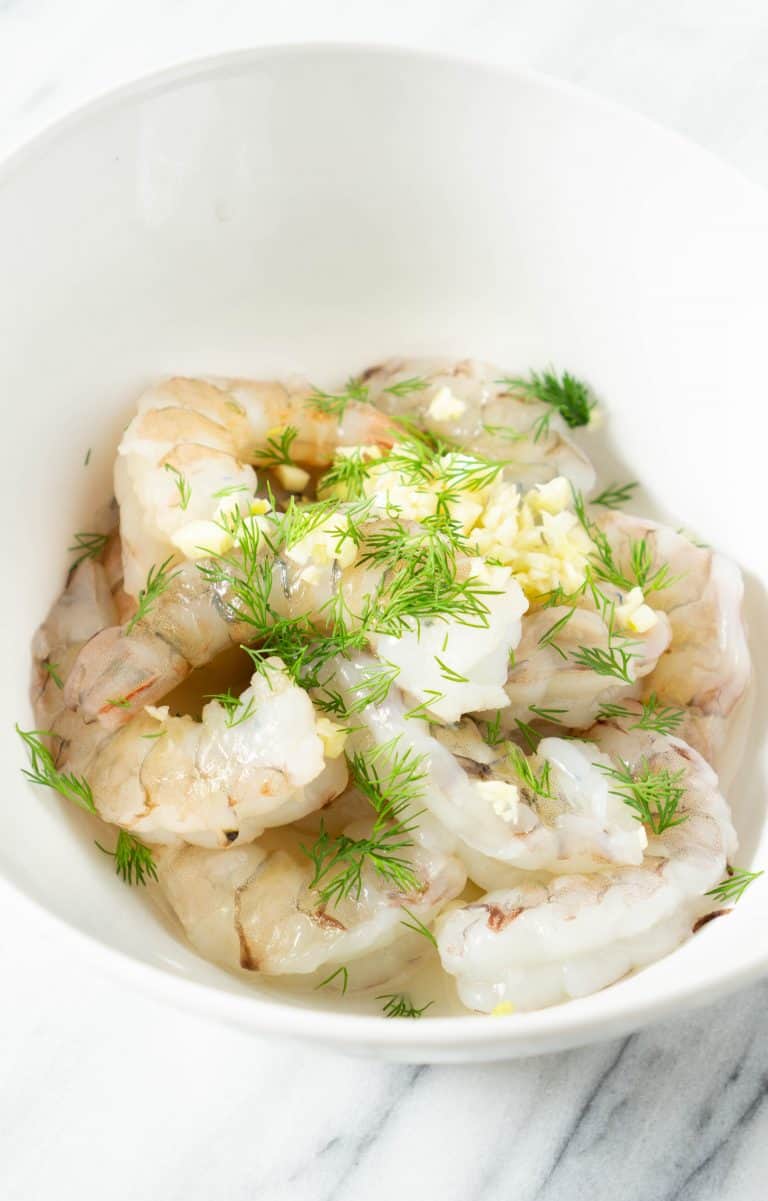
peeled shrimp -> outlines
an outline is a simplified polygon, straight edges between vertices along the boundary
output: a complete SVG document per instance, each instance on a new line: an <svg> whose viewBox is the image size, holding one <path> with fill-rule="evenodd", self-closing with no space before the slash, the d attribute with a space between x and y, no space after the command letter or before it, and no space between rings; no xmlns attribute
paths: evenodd
<svg viewBox="0 0 768 1201"><path fill-rule="evenodd" d="M504 370L476 360L423 359L395 360L367 369L362 378L374 404L396 417L406 416L417 419L421 426L460 445L463 450L510 461L507 477L527 486L544 482L557 476L565 476L581 491L588 492L594 484L595 473L587 457L569 437L563 419L544 403L521 399L503 382ZM399 396L389 390L401 382L415 378L426 381L426 387ZM536 424L546 416L549 420L545 430ZM441 398L449 400L441 417Z"/></svg>
<svg viewBox="0 0 768 1201"><path fill-rule="evenodd" d="M590 874L569 874L546 878L519 876L507 886L442 916L435 927L443 969L455 976L460 998L467 1007L489 1013L501 1001L520 1009L535 1008L590 993L619 979L629 971L657 959L684 939L703 908L702 895L719 882L737 845L728 807L718 790L717 777L699 753L678 738L628 729L618 722L596 725L589 735L599 752L635 771L646 763L653 769L682 770L685 793L677 813L686 819L657 836L651 833L641 866L608 867Z"/></svg>
<svg viewBox="0 0 768 1201"><path fill-rule="evenodd" d="M151 843L190 843L209 848L250 841L269 828L296 820L318 809L339 794L348 782L344 757L326 758L319 721L308 695L286 676L278 659L270 659L254 675L233 713L214 699L204 706L200 722L189 716L171 717L166 709L149 708L112 733L65 710L49 724L57 765L87 778L99 816Z"/></svg>
<svg viewBox="0 0 768 1201"><path fill-rule="evenodd" d="M241 619L226 587L209 581L199 569L203 564L185 563L142 620L134 626L113 626L102 630L81 647L67 679L64 696L66 703L87 721L96 721L110 729L116 729L144 706L158 702L190 672L230 646L251 641L265 633ZM378 652L402 668L404 679L418 702L440 693L436 710L449 721L467 710L503 704L509 652L520 639L520 615L527 605L519 586L506 568L481 569L478 559L460 557L457 572L464 577L482 570L481 583L486 589L487 624L468 626L457 620L424 621L396 638L388 635L371 635ZM275 557L266 541L259 552L274 563L269 608L278 617L314 616L321 625L341 593L351 629L382 582L384 569L353 562L342 568L335 558L323 566L312 564L309 571L288 552ZM438 643L445 660L457 675L452 681L442 676L433 652Z"/></svg>
<svg viewBox="0 0 768 1201"><path fill-rule="evenodd" d="M635 696L639 690L637 682L652 673L672 640L670 626L666 614L660 613L656 624L645 633L632 633L625 645L632 657L628 665L629 683L602 674L573 660L573 653L585 647L606 650L609 644L609 630L604 616L592 607L578 607L570 618L568 606L556 606L534 610L523 617L522 634L505 686L506 705L500 709L503 730L514 730L517 719L529 722L536 720L535 709L554 711L555 721L569 728L585 729L594 723L602 704ZM547 634L557 622L564 619L568 620L550 643L546 640Z"/></svg>
<svg viewBox="0 0 768 1201"><path fill-rule="evenodd" d="M163 562L191 538L205 541L206 527L232 506L246 512L256 490L257 478L253 468L272 433L290 426L298 432L290 453L296 463L320 468L331 463L337 446L391 442L389 419L371 406L351 401L341 420L311 405L312 388L302 379L287 383L228 380L213 382L176 377L146 391L138 401L138 412L126 429L119 445L115 471L115 493L119 506L126 592L135 597L144 585L150 568Z"/></svg>
<svg viewBox="0 0 768 1201"><path fill-rule="evenodd" d="M426 924L464 887L466 875L460 861L441 847L441 836L421 825L407 856L421 884L413 894L401 893L365 865L359 895L355 892L336 903L324 904L310 886L313 865L300 848L312 839L291 827L272 832L257 842L223 852L188 847L160 852L158 859L160 887L180 921L192 944L202 955L228 969L270 975L307 975L339 965L353 964L349 982L367 984L397 970L403 959L413 958L427 943L422 936L410 933L404 925L415 917ZM371 819L363 815L343 828L350 838L365 838L371 831ZM386 967L367 964L363 981L353 966L374 952ZM386 949L398 951L394 959Z"/></svg>
<svg viewBox="0 0 768 1201"><path fill-rule="evenodd" d="M655 522L609 511L598 519L621 565L626 569L631 541L645 538L655 566L667 564L673 581L668 586L648 594L649 603L669 620L672 642L651 671L645 674L641 696L655 692L664 703L685 708L686 716L679 733L717 767L730 733L738 704L746 692L752 672L742 611L743 581L739 569L731 560L710 548L698 546L687 537Z"/></svg>
<svg viewBox="0 0 768 1201"><path fill-rule="evenodd" d="M606 863L641 864L646 843L645 833L623 802L611 795L607 780L598 767L611 763L592 745L558 738L543 739L535 759L538 771L548 762L552 794L545 799L534 795L517 776L504 748L494 748L485 743L473 722L467 719L458 727L427 726L424 721L407 717L405 702L394 687L382 704L369 704L359 715L359 724L375 744L409 746L424 759L428 776L421 803L455 840L461 855L466 847L481 863L483 856L505 867L559 871L592 870ZM363 659L338 662L335 678L352 699L369 669Z"/></svg>

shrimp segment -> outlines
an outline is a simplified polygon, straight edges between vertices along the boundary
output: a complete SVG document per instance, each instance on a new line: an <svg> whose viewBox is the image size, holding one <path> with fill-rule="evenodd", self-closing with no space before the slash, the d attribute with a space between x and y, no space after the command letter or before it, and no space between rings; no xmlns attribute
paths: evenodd
<svg viewBox="0 0 768 1201"><path fill-rule="evenodd" d="M536 795L520 778L503 748L492 748L483 741L474 723L467 719L458 727L425 726L423 721L407 717L404 701L393 687L384 703L367 705L358 720L375 744L383 747L395 740L423 757L429 774L422 804L453 838L463 855L465 848L508 868L556 871L592 870L607 863L640 864L647 841L642 827L633 819L626 806L610 794L607 782L596 765L610 763L594 746L551 737L540 744L537 767L541 771L547 763L550 779L546 797ZM367 671L365 660L339 662L336 677L352 697Z"/></svg>
<svg viewBox="0 0 768 1201"><path fill-rule="evenodd" d="M649 596L652 607L665 615L671 627L671 645L644 679L643 696L655 692L664 703L684 707L687 715L679 733L717 767L730 734L739 702L746 693L752 671L742 611L743 581L738 567L727 558L656 522L619 513L607 513L598 521L608 538L620 563L626 570L632 542L645 538L654 565L668 564L673 582Z"/></svg>
<svg viewBox="0 0 768 1201"><path fill-rule="evenodd" d="M632 656L628 665L629 683L602 674L575 659L574 655L585 648L608 652L610 637L605 618L593 608L577 608L572 612L566 605L535 610L525 616L522 623L522 636L505 685L507 704L501 711L502 728L513 732L516 719L530 722L536 709L554 711L556 721L570 728L585 729L594 723L601 705L635 695L639 690L638 682L654 671L671 640L670 624L665 614L659 614L656 624L647 632L633 635L625 645ZM549 633L557 623L566 622L550 642Z"/></svg>
<svg viewBox="0 0 768 1201"><path fill-rule="evenodd" d="M677 738L626 729L619 722L596 725L589 735L600 752L636 771L646 763L654 770L682 771L685 790L677 815L686 819L657 835L650 833L645 858L640 866L610 867L590 874L562 875L544 879L518 877L512 884L442 917L436 925L442 967L456 977L460 998L469 1008L488 1012L504 1000L521 1009L534 1008L593 992L663 954L685 938L702 907L702 895L720 881L737 844L728 807L719 790L716 776L698 752Z"/></svg>
<svg viewBox="0 0 768 1201"><path fill-rule="evenodd" d="M137 415L130 422L120 442L115 469L115 493L119 506L126 592L135 597L144 585L150 568L178 554L179 548L211 536L210 528L227 509L238 508L247 513L258 481L253 468L272 434L289 426L296 431L290 458L316 468L331 464L336 447L361 443L391 443L390 421L382 412L352 400L341 419L311 405L312 388L302 379L287 384L241 380L210 382L177 377L151 389L140 398Z"/></svg>
<svg viewBox="0 0 768 1201"><path fill-rule="evenodd" d="M406 911L427 925L463 888L466 876L460 861L445 851L427 834L420 834L408 857L421 885L412 896L394 890L367 865L363 870L361 889L333 905L325 905L311 887L312 865L300 846L309 839L293 829L281 829L250 845L222 852L189 847L161 852L158 859L160 886L194 947L205 957L231 970L262 974L306 976L339 964L354 964L372 953L394 948L411 958L427 942L402 924L413 920ZM360 818L343 828L350 838L365 838L371 831L371 818ZM357 973L349 972L353 987ZM388 971L396 970L389 959ZM364 983L369 983L370 966Z"/></svg>
<svg viewBox="0 0 768 1201"><path fill-rule="evenodd" d="M415 418L423 428L457 443L463 450L510 461L508 477L526 486L545 482L557 476L565 476L581 491L588 492L595 483L594 469L586 456L567 435L567 428L561 417L546 404L517 397L502 378L505 374L501 368L475 360L423 359L395 360L367 369L362 378L375 405L395 416ZM397 395L397 385L412 379L424 381L424 386ZM441 409L442 398L447 398L447 405Z"/></svg>

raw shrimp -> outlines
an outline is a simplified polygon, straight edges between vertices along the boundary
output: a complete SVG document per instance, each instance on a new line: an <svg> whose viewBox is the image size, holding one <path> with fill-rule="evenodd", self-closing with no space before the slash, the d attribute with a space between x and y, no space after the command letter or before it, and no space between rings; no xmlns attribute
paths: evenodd
<svg viewBox="0 0 768 1201"><path fill-rule="evenodd" d="M83 560L71 573L65 588L34 638L33 701L38 728L50 732L56 765L87 778L99 816L152 842L186 841L204 846L225 846L235 840L249 841L267 828L295 820L319 808L342 791L348 778L343 757L325 760L320 723L307 693L289 680L277 659L267 660L238 701L225 707L214 699L204 707L201 723L188 716L170 717L167 710L139 711L132 721L111 733L108 725L85 720L65 704L73 662L94 629L116 617L115 592L121 581L114 571L116 554L108 545L104 562ZM114 696L112 707L121 712L124 701Z"/></svg>
<svg viewBox="0 0 768 1201"><path fill-rule="evenodd" d="M205 537L206 526L232 507L247 511L257 487L255 469L270 437L289 426L297 432L289 453L294 462L318 468L331 464L337 446L391 442L390 420L371 406L351 400L341 419L311 404L312 389L303 379L287 383L228 380L214 382L176 377L146 391L138 401L138 412L126 429L119 445L115 471L115 493L119 506L126 592L135 597L144 585L150 568L175 555L180 547Z"/></svg>
<svg viewBox="0 0 768 1201"><path fill-rule="evenodd" d="M423 936L409 932L405 925L416 919L428 925L445 904L460 893L467 877L459 860L441 847L442 837L422 825L415 833L415 844L406 854L421 884L411 895L400 892L367 865L363 869L361 890L333 904L323 902L311 886L312 864L300 845L312 840L295 829L285 828L267 835L258 842L224 852L187 847L158 853L159 886L179 919L193 946L205 957L229 969L269 975L307 975L350 963L349 982L352 987L380 982L429 945ZM343 828L349 838L363 838L371 834L371 817L360 817ZM363 962L374 952L379 963ZM365 973L355 971L359 960ZM388 948L398 953L394 958L386 952Z"/></svg>
<svg viewBox="0 0 768 1201"><path fill-rule="evenodd" d="M686 938L697 916L706 911L703 895L720 881L737 844L728 807L718 790L717 777L699 753L678 738L625 728L619 721L596 725L589 735L600 753L635 773L647 766L653 771L681 772L685 791L676 814L685 820L657 835L649 832L645 858L640 866L608 867L590 874L569 874L546 878L518 876L514 882L440 918L436 928L442 967L456 977L459 997L467 1007L489 1013L498 1003L509 1002L517 1009L535 1008L593 992L663 955Z"/></svg>
<svg viewBox="0 0 768 1201"><path fill-rule="evenodd" d="M599 518L598 524L604 531L622 568L627 571L632 541L645 540L654 566L668 565L672 583L648 595L649 603L669 619L672 641L653 669L645 675L641 696L655 692L664 703L685 708L686 716L679 733L718 768L726 742L729 738L738 704L748 688L751 672L742 608L743 582L740 571L731 560L707 547L698 546L688 538L656 522L610 511Z"/></svg>
<svg viewBox="0 0 768 1201"><path fill-rule="evenodd" d="M600 766L610 766L610 760L588 743L554 738L543 739L535 759L525 761L537 776L544 772L548 782L541 796L521 777L505 747L492 747L484 742L475 724L466 718L459 727L427 726L423 720L407 717L405 703L394 686L383 703L367 705L359 715L359 724L376 745L398 744L410 747L424 759L429 778L421 802L460 846L507 867L556 871L592 870L607 863L640 864L646 844L645 833L623 802L612 795ZM352 699L371 667L361 658L337 663L336 680Z"/></svg>
<svg viewBox="0 0 768 1201"><path fill-rule="evenodd" d="M395 359L365 371L361 377L374 404L397 417L415 417L423 427L458 444L466 451L512 461L507 476L526 486L544 482L559 475L566 476L580 491L589 492L595 481L594 469L586 456L568 436L566 424L548 404L521 398L503 382L503 369L475 360L424 359L404 360ZM405 380L425 381L426 386L399 395L391 390ZM443 397L449 402L441 408Z"/></svg>
<svg viewBox="0 0 768 1201"><path fill-rule="evenodd" d="M200 564L184 563L143 619L134 626L104 628L82 647L73 664L65 688L65 702L87 721L96 721L114 730L146 704L154 704L175 687L192 669L206 663L226 648L266 636L266 628L238 619L238 609L226 585L213 582L204 573L208 560ZM403 645L410 659L403 674L422 663L423 668L411 673L415 698L424 701L439 672L431 647L434 640L449 661L463 670L452 682L441 677L439 711L449 720L465 711L503 703L509 651L520 639L520 615L527 603L507 568L482 569L478 560L464 557L456 562L461 578L480 572L479 585L485 589L486 624L465 625L458 620L422 621L422 643L417 632L402 631L400 639L371 632L371 640L385 657L397 660ZM343 568L332 551L323 565L307 564L296 546L276 555L264 540L255 553L273 564L269 596L270 619L313 616L320 626L332 619L341 595L349 628L353 630L385 578L386 568L353 561ZM375 519L365 529L382 529L385 523Z"/></svg>
<svg viewBox="0 0 768 1201"><path fill-rule="evenodd" d="M536 722L536 710L553 713L555 722L570 728L585 729L594 723L602 704L636 696L641 687L636 683L653 672L672 639L670 625L665 613L659 613L657 623L645 633L632 633L625 647L632 655L627 667L630 683L598 672L572 657L584 648L608 651L610 636L605 617L593 607L577 607L570 617L571 608L565 605L530 611L522 620L522 636L504 688L507 704L500 711L501 727L506 731L515 730L515 721ZM561 621L565 623L552 640L548 640L548 633ZM580 603L589 604L588 596Z"/></svg>
<svg viewBox="0 0 768 1201"><path fill-rule="evenodd" d="M122 589L121 573L115 568L119 561L119 541L115 536L107 544L102 561L92 558L84 558L69 572L65 587L34 636L32 645L33 671L31 694L38 722L45 730L65 706L64 685L79 651L95 634L119 620L126 599Z"/></svg>
<svg viewBox="0 0 768 1201"><path fill-rule="evenodd" d="M297 820L327 803L343 790L348 780L345 761L339 750L335 758L326 757L322 733L326 719L318 717L306 692L290 681L278 659L268 659L234 705L211 700L203 709L201 722L187 716L170 716L166 708L145 710L112 734L97 725L98 734L71 713L51 724L59 766L87 778L99 816L151 843L190 843L205 847L224 847L236 841L249 842L268 828Z"/></svg>

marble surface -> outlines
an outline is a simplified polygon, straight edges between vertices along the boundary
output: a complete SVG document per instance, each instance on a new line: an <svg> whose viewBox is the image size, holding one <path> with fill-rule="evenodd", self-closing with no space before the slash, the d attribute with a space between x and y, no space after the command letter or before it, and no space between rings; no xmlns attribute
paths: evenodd
<svg viewBox="0 0 768 1201"><path fill-rule="evenodd" d="M768 984L753 987L724 1002L623 1040L521 1063L459 1068L413 1068L356 1061L276 1042L260 1042L127 994L64 952L56 928L33 923L24 905L0 885L0 1190L4 1201L85 1201L106 1195L112 1201L374 1201L395 1196L408 1201L755 1201L765 1199L768 1121ZM367 40L426 46L530 66L586 85L684 132L768 184L768 9L763 0L418 0L285 0L279 5L239 0L0 0L0 153L4 153L69 109L117 83L182 59L248 44L316 40Z"/></svg>

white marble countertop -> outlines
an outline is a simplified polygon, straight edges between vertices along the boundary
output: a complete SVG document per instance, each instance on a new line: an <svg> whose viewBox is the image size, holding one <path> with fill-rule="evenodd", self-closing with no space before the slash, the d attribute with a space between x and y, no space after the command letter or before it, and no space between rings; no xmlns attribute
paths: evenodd
<svg viewBox="0 0 768 1201"><path fill-rule="evenodd" d="M0 1081L0 1193L4 1201L88 1201L99 1196L114 1201L377 1201L394 1196L425 1201L761 1201L767 1194L768 984L752 988L721 1004L621 1041L515 1064L461 1068L409 1068L350 1060L284 1044L261 1042L160 1007L65 958L55 929L33 923L24 904L0 887ZM768 6L761 0L390 0L387 5L358 0L139 0L0 0L0 154L83 101L115 84L188 57L254 44L316 40L374 41L429 46L534 67L602 92L687 134L768 184Z"/></svg>

